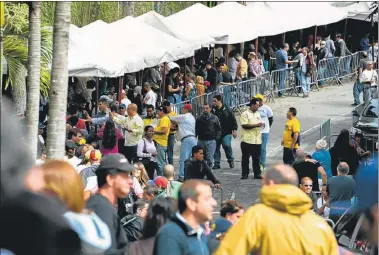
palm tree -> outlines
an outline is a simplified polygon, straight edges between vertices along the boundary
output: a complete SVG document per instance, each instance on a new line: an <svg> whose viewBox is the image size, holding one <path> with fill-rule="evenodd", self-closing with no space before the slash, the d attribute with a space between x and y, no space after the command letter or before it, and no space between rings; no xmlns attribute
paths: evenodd
<svg viewBox="0 0 379 255"><path fill-rule="evenodd" d="M65 141L66 127L65 122L67 102L68 80L68 57L69 35L69 31L71 14L70 12L71 2L57 1L55 8L55 15L53 37L53 57L51 75L51 85L49 93L49 119L47 129L47 158L63 159L65 152Z"/></svg>
<svg viewBox="0 0 379 255"><path fill-rule="evenodd" d="M28 63L28 42L29 30L28 26L22 26L19 30L14 28L11 24L6 24L3 30L3 55L7 62L8 68L7 73L7 77L5 81L5 89L11 84L14 109L16 114L24 114L26 107L26 82L25 78L27 73ZM50 86L50 70L49 66L52 59L52 34L50 28L46 27L41 27L41 58L40 81L40 91L45 97L48 93L48 90Z"/></svg>
<svg viewBox="0 0 379 255"><path fill-rule="evenodd" d="M40 91L40 71L41 63L40 65L41 53L41 35L40 12L40 2L29 2L29 29L28 52L28 61L27 100L27 110L26 119L28 135L28 140L33 158L36 158L37 154L37 146L39 107Z"/></svg>

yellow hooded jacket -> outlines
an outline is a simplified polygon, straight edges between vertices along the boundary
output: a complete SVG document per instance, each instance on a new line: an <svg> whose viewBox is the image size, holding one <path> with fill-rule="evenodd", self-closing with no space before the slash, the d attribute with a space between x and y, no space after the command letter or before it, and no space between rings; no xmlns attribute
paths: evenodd
<svg viewBox="0 0 379 255"><path fill-rule="evenodd" d="M261 204L255 205L248 209L238 223L227 232L218 249L214 255L244 255L248 254L287 255L338 255L338 246L333 232L331 228L324 219L310 211L312 206L312 202L308 196L296 186L284 184L280 185L263 186L260 194Z"/></svg>

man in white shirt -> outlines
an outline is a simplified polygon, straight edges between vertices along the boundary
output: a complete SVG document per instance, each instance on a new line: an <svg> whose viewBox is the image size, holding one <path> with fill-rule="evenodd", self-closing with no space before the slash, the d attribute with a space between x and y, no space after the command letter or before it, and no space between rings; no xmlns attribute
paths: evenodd
<svg viewBox="0 0 379 255"><path fill-rule="evenodd" d="M144 105L154 105L152 106L156 107L156 103L157 99L155 92L152 90L151 85L150 83L146 82L144 84L144 88L146 91L147 92L144 98Z"/></svg>
<svg viewBox="0 0 379 255"><path fill-rule="evenodd" d="M178 138L181 142L180 153L180 158L179 162L180 166L179 173L179 179L181 182L184 178L184 161L188 159L191 155L192 149L197 143L195 132L195 128L196 120L192 114L192 108L191 104L187 104L182 107L181 114L176 116L169 116L170 120L178 124Z"/></svg>
<svg viewBox="0 0 379 255"><path fill-rule="evenodd" d="M144 124L142 118L138 115L137 110L137 104L129 104L127 110L128 116L126 117L119 115L116 113L110 113L110 117L112 118L115 123L123 126L125 131L124 137L125 137L125 156L130 163L136 158L137 154L137 144L142 138L144 128Z"/></svg>
<svg viewBox="0 0 379 255"><path fill-rule="evenodd" d="M121 99L122 97L121 101L121 105L124 104L127 110L128 105L132 103L131 102L128 98L127 99L126 92L125 90L122 90Z"/></svg>
<svg viewBox="0 0 379 255"><path fill-rule="evenodd" d="M365 104L368 104L371 99L371 96L373 88L376 84L378 80L378 75L376 71L374 70L373 69L373 62L368 60L366 68L362 73L360 77L360 83L363 83L364 85L364 91L363 100Z"/></svg>
<svg viewBox="0 0 379 255"><path fill-rule="evenodd" d="M273 122L273 112L271 108L263 103L264 99L263 95L262 94L258 94L254 97L258 99L259 99L259 104L260 106L258 110L260 114L261 118L265 125L262 129L262 140L261 149L260 162L261 172L265 171L266 165L266 160L267 146L270 129L271 126Z"/></svg>

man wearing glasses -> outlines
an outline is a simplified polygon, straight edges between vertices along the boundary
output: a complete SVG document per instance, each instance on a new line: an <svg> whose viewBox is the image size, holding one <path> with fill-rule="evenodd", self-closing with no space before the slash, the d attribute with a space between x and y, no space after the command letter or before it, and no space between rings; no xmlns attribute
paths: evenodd
<svg viewBox="0 0 379 255"><path fill-rule="evenodd" d="M318 209L317 208L317 195L312 191L313 183L312 179L311 179L308 177L304 177L301 179L300 188L302 190L309 196L312 201L313 205L311 209L314 210Z"/></svg>

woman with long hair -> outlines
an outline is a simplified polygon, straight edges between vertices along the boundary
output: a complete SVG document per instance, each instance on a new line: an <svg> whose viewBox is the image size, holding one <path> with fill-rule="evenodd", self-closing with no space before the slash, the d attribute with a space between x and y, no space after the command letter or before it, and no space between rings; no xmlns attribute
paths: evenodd
<svg viewBox="0 0 379 255"><path fill-rule="evenodd" d="M114 124L113 120L109 119L110 120L107 120L104 126L98 132L98 136L102 141L101 151L102 155L118 153L118 140L123 138L123 136L121 132L115 127L115 122Z"/></svg>
<svg viewBox="0 0 379 255"><path fill-rule="evenodd" d="M331 157L331 164L333 176L337 176L337 167L340 162L346 162L349 166L350 169L349 174L354 175L359 165L359 156L356 150L351 146L350 141L350 134L348 130L344 129L340 131L340 133L335 142L333 147L329 150Z"/></svg>
<svg viewBox="0 0 379 255"><path fill-rule="evenodd" d="M154 178L154 174L157 167L156 156L158 155L157 152L155 144L152 138L153 138L154 132L154 127L149 125L144 128L144 133L145 133L144 137L140 140L137 146L137 157L136 162L140 162L144 165L148 175L149 179L153 179Z"/></svg>
<svg viewBox="0 0 379 255"><path fill-rule="evenodd" d="M168 220L177 210L177 201L170 197L158 197L153 199L149 207L143 228L142 233L142 238L137 241L132 243L129 247L129 254L134 255L152 255L154 247L155 237L158 231Z"/></svg>
<svg viewBox="0 0 379 255"><path fill-rule="evenodd" d="M138 162L134 164L135 170L132 171L133 176L137 178L138 181L141 186L142 189L148 185L149 178L147 172L143 163L139 162Z"/></svg>
<svg viewBox="0 0 379 255"><path fill-rule="evenodd" d="M250 52L248 56L248 74L249 78L252 77L256 77L260 75L261 73L262 72L260 63L257 56L255 52Z"/></svg>
<svg viewBox="0 0 379 255"><path fill-rule="evenodd" d="M71 226L73 230L77 232L82 242L82 250L83 254L102 254L111 246L111 238L109 229L105 223L94 213L85 210L84 189L83 183L80 177L69 163L63 161L51 160L42 165L41 166L45 183L44 190L47 194L63 203L67 209L64 216Z"/></svg>

